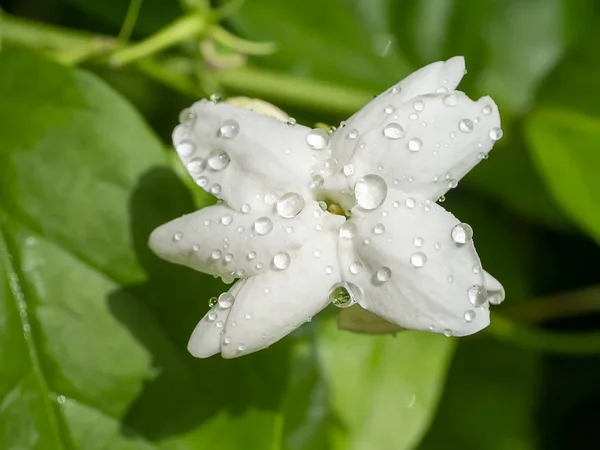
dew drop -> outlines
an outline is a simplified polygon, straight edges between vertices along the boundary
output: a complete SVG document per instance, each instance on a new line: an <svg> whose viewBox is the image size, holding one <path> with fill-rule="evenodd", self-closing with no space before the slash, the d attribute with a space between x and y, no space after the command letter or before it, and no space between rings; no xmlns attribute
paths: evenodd
<svg viewBox="0 0 600 450"><path fill-rule="evenodd" d="M219 249L212 251L211 256L212 259L214 260L218 260L222 257L222 253Z"/></svg>
<svg viewBox="0 0 600 450"><path fill-rule="evenodd" d="M177 242L181 240L183 238L183 234L182 232L178 232L173 235L173 241Z"/></svg>
<svg viewBox="0 0 600 450"><path fill-rule="evenodd" d="M224 322L222 321L217 321L215 324L216 327L219 328L223 328L224 324Z"/></svg>
<svg viewBox="0 0 600 450"><path fill-rule="evenodd" d="M475 311L471 310L469 310L464 313L464 318L465 322L469 323L473 321L475 319L476 315Z"/></svg>
<svg viewBox="0 0 600 450"><path fill-rule="evenodd" d="M277 193L273 191L268 191L264 196L264 203L268 205L272 205L276 204L278 197Z"/></svg>
<svg viewBox="0 0 600 450"><path fill-rule="evenodd" d="M416 204L416 202L414 198L410 197L405 200L405 204L407 208L412 209Z"/></svg>
<svg viewBox="0 0 600 450"><path fill-rule="evenodd" d="M352 239L355 235L355 228L354 224L348 221L345 221L341 226L339 230L339 234L341 238L348 239Z"/></svg>
<svg viewBox="0 0 600 450"><path fill-rule="evenodd" d="M328 297L329 301L335 306L339 308L348 308L356 303L355 294L358 289L348 283L342 282L334 285L330 290Z"/></svg>
<svg viewBox="0 0 600 450"><path fill-rule="evenodd" d="M195 174L200 173L205 170L206 164L205 160L204 160L200 158L194 158L187 163L186 167L188 171L192 174Z"/></svg>
<svg viewBox="0 0 600 450"><path fill-rule="evenodd" d="M452 189L457 187L458 185L458 183L456 179L450 179L448 182L448 188Z"/></svg>
<svg viewBox="0 0 600 450"><path fill-rule="evenodd" d="M362 263L358 262L354 262L350 264L349 269L350 273L354 275L355 275L359 274L362 271L363 267Z"/></svg>
<svg viewBox="0 0 600 450"><path fill-rule="evenodd" d="M443 101L443 103L447 106L453 107L457 105L458 103L458 96L454 93L450 93L446 95L445 94Z"/></svg>
<svg viewBox="0 0 600 450"><path fill-rule="evenodd" d="M343 174L347 177L351 176L354 174L355 170L354 165L350 163L349 163L343 166Z"/></svg>
<svg viewBox="0 0 600 450"><path fill-rule="evenodd" d="M288 124L286 125L292 126L296 125L297 122L295 118L291 117L289 117L286 122Z"/></svg>
<svg viewBox="0 0 600 450"><path fill-rule="evenodd" d="M248 253L247 258L248 260L252 260L256 258L257 254L255 251L252 251Z"/></svg>
<svg viewBox="0 0 600 450"><path fill-rule="evenodd" d="M215 171L220 171L226 168L230 162L229 155L225 152L221 150L212 150L208 157L208 163L209 167Z"/></svg>
<svg viewBox="0 0 600 450"><path fill-rule="evenodd" d="M192 108L185 108L180 112L179 117L179 122L183 125L192 125L196 117L196 114L190 109Z"/></svg>
<svg viewBox="0 0 600 450"><path fill-rule="evenodd" d="M267 217L261 217L255 221L253 227L255 232L259 235L265 235L271 232L273 228L273 223L271 219Z"/></svg>
<svg viewBox="0 0 600 450"><path fill-rule="evenodd" d="M393 113L394 111L394 107L390 105L388 105L388 106L384 108L384 112L389 115Z"/></svg>
<svg viewBox="0 0 600 450"><path fill-rule="evenodd" d="M217 317L217 313L213 311L212 311L208 313L207 317L208 321L212 321L216 320ZM215 296L215 301L217 300Z"/></svg>
<svg viewBox="0 0 600 450"><path fill-rule="evenodd" d="M378 208L384 201L387 195L387 185L383 178L377 175L369 174L359 180L355 185L354 194L358 205L367 210L372 210Z"/></svg>
<svg viewBox="0 0 600 450"><path fill-rule="evenodd" d="M219 129L219 136L225 139L231 139L237 136L240 128L238 123L234 120L226 120Z"/></svg>
<svg viewBox="0 0 600 450"><path fill-rule="evenodd" d="M409 140L407 145L409 150L413 152L416 152L420 150L422 146L422 142L421 139L417 138L413 138Z"/></svg>
<svg viewBox="0 0 600 450"><path fill-rule="evenodd" d="M482 285L474 285L469 288L467 292L469 300L473 305L477 307L481 307L486 302L487 298L487 293L486 288Z"/></svg>
<svg viewBox="0 0 600 450"><path fill-rule="evenodd" d="M501 129L497 127L493 128L492 128L489 133L490 138L494 141L497 141L501 139L503 135L503 133Z"/></svg>
<svg viewBox="0 0 600 450"><path fill-rule="evenodd" d="M197 185L205 189L208 184L208 180L205 176L201 176L197 178L196 177L195 181Z"/></svg>
<svg viewBox="0 0 600 450"><path fill-rule="evenodd" d="M423 111L425 106L424 102L420 100L418 100L413 103L413 105L414 109L419 112Z"/></svg>
<svg viewBox="0 0 600 450"><path fill-rule="evenodd" d="M419 237L415 237L413 240L413 244L417 247L422 247L424 243L424 242L423 238Z"/></svg>
<svg viewBox="0 0 600 450"><path fill-rule="evenodd" d="M488 105L482 109L482 114L484 115L488 115L492 113L492 107Z"/></svg>
<svg viewBox="0 0 600 450"><path fill-rule="evenodd" d="M303 197L296 193L289 192L285 194L278 199L276 206L277 211L281 217L286 218L291 218L295 217L304 209L305 205L305 201Z"/></svg>
<svg viewBox="0 0 600 450"><path fill-rule="evenodd" d="M347 139L352 140L356 139L358 136L358 131L355 129L349 131L346 137Z"/></svg>
<svg viewBox="0 0 600 450"><path fill-rule="evenodd" d="M379 223L375 225L372 230L373 234L378 235L380 235L384 233L385 231L385 226L381 223Z"/></svg>
<svg viewBox="0 0 600 450"><path fill-rule="evenodd" d="M184 140L175 146L175 148L177 152L180 156L187 157L191 156L196 150L196 146L193 142L188 140Z"/></svg>
<svg viewBox="0 0 600 450"><path fill-rule="evenodd" d="M422 252L418 252L414 254L413 254L410 259L410 263L416 268L420 268L424 266L427 260L427 256Z"/></svg>
<svg viewBox="0 0 600 450"><path fill-rule="evenodd" d="M383 135L389 139L399 139L403 137L404 135L404 130L400 124L393 122L385 126L383 130Z"/></svg>
<svg viewBox="0 0 600 450"><path fill-rule="evenodd" d="M210 191L212 194L217 195L221 193L222 189L220 185L219 184L215 184L211 187Z"/></svg>
<svg viewBox="0 0 600 450"><path fill-rule="evenodd" d="M326 147L328 142L329 136L325 130L319 128L315 128L306 136L306 140L308 145L311 149L317 150L321 150Z"/></svg>
<svg viewBox="0 0 600 450"><path fill-rule="evenodd" d="M465 223L459 223L453 227L451 233L451 237L454 242L459 245L463 245L472 240L473 234L473 229L469 224Z"/></svg>
<svg viewBox="0 0 600 450"><path fill-rule="evenodd" d="M273 265L276 269L283 270L289 267L290 261L290 255L286 252L280 252L276 254L275 254L273 258Z"/></svg>
<svg viewBox="0 0 600 450"><path fill-rule="evenodd" d="M208 304L209 308L212 308L217 305L218 301L217 297L212 297L208 300Z"/></svg>
<svg viewBox="0 0 600 450"><path fill-rule="evenodd" d="M459 130L465 133L469 133L474 130L473 129L474 125L472 121L469 119L463 119L459 121Z"/></svg>
<svg viewBox="0 0 600 450"><path fill-rule="evenodd" d="M242 212L245 214L249 213L251 210L251 208L249 204L243 204L241 208Z"/></svg>
<svg viewBox="0 0 600 450"><path fill-rule="evenodd" d="M233 216L229 214L226 214L221 217L220 221L222 225L227 226L231 224L233 220Z"/></svg>
<svg viewBox="0 0 600 450"><path fill-rule="evenodd" d="M225 292L221 294L220 295L218 299L218 303L221 308L226 309L230 308L233 304L234 300L234 296L230 293L229 292Z"/></svg>
<svg viewBox="0 0 600 450"><path fill-rule="evenodd" d="M376 273L376 277L379 282L387 282L391 277L391 273L392 275L391 269L388 267L384 266L380 268L379 268Z"/></svg>
<svg viewBox="0 0 600 450"><path fill-rule="evenodd" d="M312 177L312 186L310 186L314 188L317 187L321 187L324 183L324 178L320 175L317 174Z"/></svg>

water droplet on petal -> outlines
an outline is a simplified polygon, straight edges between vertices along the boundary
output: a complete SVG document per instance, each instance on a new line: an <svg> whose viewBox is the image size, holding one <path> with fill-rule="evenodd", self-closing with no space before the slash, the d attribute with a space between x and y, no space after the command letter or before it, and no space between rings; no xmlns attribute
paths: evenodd
<svg viewBox="0 0 600 450"><path fill-rule="evenodd" d="M220 137L227 139L231 139L238 135L239 131L239 124L234 120L226 120L219 129L219 133Z"/></svg>
<svg viewBox="0 0 600 450"><path fill-rule="evenodd" d="M481 307L486 302L487 298L487 292L485 286L481 285L474 285L469 288L467 292L469 300L473 305L477 307Z"/></svg>
<svg viewBox="0 0 600 450"><path fill-rule="evenodd" d="M357 288L349 283L342 282L334 285L330 290L328 297L330 302L334 305L339 308L347 308L355 304L356 300L355 295L359 292Z"/></svg>
<svg viewBox="0 0 600 450"><path fill-rule="evenodd" d="M177 152L180 156L187 157L191 156L196 150L196 146L194 142L188 140L184 140L176 145L175 148Z"/></svg>
<svg viewBox="0 0 600 450"><path fill-rule="evenodd" d="M319 128L315 128L306 136L306 140L309 147L315 150L320 150L324 149L327 145L329 136L325 130Z"/></svg>
<svg viewBox="0 0 600 450"><path fill-rule="evenodd" d="M482 113L483 115L487 115L491 114L492 110L492 107L488 105L482 109Z"/></svg>
<svg viewBox="0 0 600 450"><path fill-rule="evenodd" d="M422 247L424 243L424 242L423 238L419 237L415 237L413 241L413 244L417 247Z"/></svg>
<svg viewBox="0 0 600 450"><path fill-rule="evenodd" d="M222 321L217 321L215 324L216 327L219 328L223 328L224 324L224 322Z"/></svg>
<svg viewBox="0 0 600 450"><path fill-rule="evenodd" d="M469 224L465 223L459 223L453 227L451 233L451 237L454 242L459 245L463 245L472 240L473 234L473 229Z"/></svg>
<svg viewBox="0 0 600 450"><path fill-rule="evenodd" d="M416 268L420 268L424 266L427 260L427 256L422 252L418 252L414 254L413 254L410 259L410 263Z"/></svg>
<svg viewBox="0 0 600 450"><path fill-rule="evenodd" d="M415 110L420 112L424 110L425 105L423 101L419 100L418 100L413 103L413 106Z"/></svg>
<svg viewBox="0 0 600 450"><path fill-rule="evenodd" d="M275 254L273 258L273 266L279 270L283 270L289 267L290 261L290 255L286 252L280 252L276 254Z"/></svg>
<svg viewBox="0 0 600 450"><path fill-rule="evenodd" d="M176 241L180 241L183 237L183 233L182 232L178 232L173 235L173 241L178 242Z"/></svg>
<svg viewBox="0 0 600 450"><path fill-rule="evenodd" d="M391 277L391 273L392 275L391 269L388 267L382 266L384 267L379 268L376 273L376 277L379 282L387 282Z"/></svg>
<svg viewBox="0 0 600 450"><path fill-rule="evenodd" d="M297 122L295 118L291 117L289 117L286 122L288 126L294 126Z"/></svg>
<svg viewBox="0 0 600 450"><path fill-rule="evenodd" d="M251 210L251 208L249 204L243 204L241 208L242 212L246 214L250 212Z"/></svg>
<svg viewBox="0 0 600 450"><path fill-rule="evenodd" d="M355 129L351 130L350 130L347 135L347 139L352 140L356 139L358 136L358 131Z"/></svg>
<svg viewBox="0 0 600 450"><path fill-rule="evenodd" d="M374 234L379 235L383 234L385 230L385 226L381 223L379 223L374 226L372 231L373 233Z"/></svg>
<svg viewBox="0 0 600 450"><path fill-rule="evenodd" d="M455 188L459 185L458 184L457 180L453 179L450 179L448 182L448 187L451 189Z"/></svg>
<svg viewBox="0 0 600 450"><path fill-rule="evenodd" d="M221 100L221 95L218 93L214 93L210 95L209 98L210 101L215 104L219 103Z"/></svg>
<svg viewBox="0 0 600 450"><path fill-rule="evenodd" d="M207 317L208 321L212 321L216 320L217 316L217 313L213 311L212 311L208 313ZM215 296L215 298L214 297L216 303L217 300Z"/></svg>
<svg viewBox="0 0 600 450"><path fill-rule="evenodd" d="M289 192L285 194L278 199L276 207L277 211L281 217L286 218L292 218L296 216L304 209L305 205L305 201L303 197L296 193Z"/></svg>
<svg viewBox="0 0 600 450"><path fill-rule="evenodd" d="M267 217L262 217L258 219L254 223L253 227L255 232L259 235L265 235L271 232L273 228L273 223L271 219Z"/></svg>
<svg viewBox="0 0 600 450"><path fill-rule="evenodd" d="M218 302L219 306L224 309L230 308L233 304L234 300L234 296L229 292L225 292L219 295Z"/></svg>
<svg viewBox="0 0 600 450"><path fill-rule="evenodd" d="M371 174L362 178L356 183L354 193L358 205L367 210L372 210L378 208L384 201L387 195L387 185L383 178L377 175Z"/></svg>
<svg viewBox="0 0 600 450"><path fill-rule="evenodd" d="M339 234L341 238L347 239L351 239L354 237L355 233L355 227L353 223L348 221L345 221L341 226L339 230Z"/></svg>
<svg viewBox="0 0 600 450"><path fill-rule="evenodd" d="M208 164L210 168L216 171L220 171L226 168L230 162L229 156L226 152L219 150L212 150L208 157Z"/></svg>
<svg viewBox="0 0 600 450"><path fill-rule="evenodd" d="M406 199L405 202L406 207L410 209L414 208L416 202L414 198L409 197L409 198Z"/></svg>
<svg viewBox="0 0 600 450"><path fill-rule="evenodd" d="M459 130L465 133L469 133L474 130L473 129L474 125L472 121L469 119L463 119L459 121Z"/></svg>
<svg viewBox="0 0 600 450"><path fill-rule="evenodd" d="M210 192L215 195L221 194L220 193L222 189L220 185L219 184L215 184L211 187Z"/></svg>
<svg viewBox="0 0 600 450"><path fill-rule="evenodd" d="M195 181L197 185L205 189L208 184L208 180L205 176L201 176L197 178L196 177Z"/></svg>
<svg viewBox="0 0 600 450"><path fill-rule="evenodd" d="M494 141L497 141L502 138L503 134L502 130L500 128L496 127L494 128L492 128L489 133L490 138Z"/></svg>
<svg viewBox="0 0 600 450"><path fill-rule="evenodd" d="M278 198L278 194L277 193L273 191L268 191L264 196L264 203L268 205L272 205L276 204Z"/></svg>
<svg viewBox="0 0 600 450"><path fill-rule="evenodd" d="M362 270L363 266L362 263L358 262L354 262L350 264L349 269L350 273L354 275L355 275L359 274Z"/></svg>
<svg viewBox="0 0 600 450"><path fill-rule="evenodd" d="M222 225L223 225L227 226L231 224L233 220L233 216L229 214L227 214L222 216L220 221Z"/></svg>
<svg viewBox="0 0 600 450"><path fill-rule="evenodd" d="M488 300L490 304L495 305L499 305L503 302L505 298L505 294L504 290L500 290L502 291L488 291Z"/></svg>
<svg viewBox="0 0 600 450"><path fill-rule="evenodd" d="M394 111L394 110L393 106L390 105L384 108L384 112L389 115L390 113L391 115Z"/></svg>
<svg viewBox="0 0 600 450"><path fill-rule="evenodd" d="M443 334L447 337L451 337L453 335L453 331L450 329L445 329L443 332Z"/></svg>
<svg viewBox="0 0 600 450"><path fill-rule="evenodd" d="M200 173L205 170L206 164L205 160L204 160L200 158L194 158L187 163L186 167L188 171L192 174Z"/></svg>
<svg viewBox="0 0 600 450"><path fill-rule="evenodd" d="M324 178L320 175L317 174L312 177L312 186L310 187L321 187L324 183Z"/></svg>
<svg viewBox="0 0 600 450"><path fill-rule="evenodd" d="M409 150L413 152L416 152L420 150L422 146L422 142L421 139L417 138L413 138L409 140L407 145Z"/></svg>
<svg viewBox="0 0 600 450"><path fill-rule="evenodd" d="M222 253L219 249L212 251L211 256L211 257L213 260L217 260L221 258L222 257Z"/></svg>
<svg viewBox="0 0 600 450"><path fill-rule="evenodd" d="M398 139L403 137L404 135L404 130L403 128L400 124L393 122L385 126L383 130L383 135L389 139Z"/></svg>
<svg viewBox="0 0 600 450"><path fill-rule="evenodd" d="M183 125L192 125L196 117L196 114L189 108L185 108L180 112L179 117L179 122Z"/></svg>
<svg viewBox="0 0 600 450"><path fill-rule="evenodd" d="M218 302L218 301L217 297L211 297L208 302L208 304L209 308L213 308Z"/></svg>
<svg viewBox="0 0 600 450"><path fill-rule="evenodd" d="M471 310L469 310L464 313L464 318L465 322L469 323L473 321L476 317L476 315L475 311Z"/></svg>
<svg viewBox="0 0 600 450"><path fill-rule="evenodd" d="M447 106L453 107L457 105L458 103L458 96L454 93L450 93L446 95L445 94L443 101L443 103Z"/></svg>
<svg viewBox="0 0 600 450"><path fill-rule="evenodd" d="M348 177L353 175L355 171L354 165L350 163L347 164L343 166L343 174Z"/></svg>

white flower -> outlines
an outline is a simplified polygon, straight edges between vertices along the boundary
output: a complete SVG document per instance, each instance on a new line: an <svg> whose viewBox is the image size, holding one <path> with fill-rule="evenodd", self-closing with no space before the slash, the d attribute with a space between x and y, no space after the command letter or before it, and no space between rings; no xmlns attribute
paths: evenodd
<svg viewBox="0 0 600 450"><path fill-rule="evenodd" d="M357 304L401 327L459 336L475 333L489 324L489 303L500 303L505 296L501 285L482 269L472 241L472 229L434 203L490 152L495 141L501 137L499 112L489 96L474 102L455 89L465 72L463 57L427 65L371 101L331 135L299 125L290 119L286 122L228 104L203 100L190 107L172 136L179 156L198 185L222 199L221 203L184 216L159 227L151 234L150 245L159 256L205 273L239 279L198 324L187 348L196 357L207 357L220 352L225 359L257 351L281 339L331 303L342 308Z"/></svg>

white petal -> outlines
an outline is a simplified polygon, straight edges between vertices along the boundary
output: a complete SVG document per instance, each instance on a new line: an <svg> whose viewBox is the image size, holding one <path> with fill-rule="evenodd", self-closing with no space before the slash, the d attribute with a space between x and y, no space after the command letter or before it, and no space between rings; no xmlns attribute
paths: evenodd
<svg viewBox="0 0 600 450"><path fill-rule="evenodd" d="M377 119L370 129L361 129L357 140L357 147L348 163L355 168L353 176L348 178L349 188L362 176L373 173L382 176L389 186L410 193L415 193L436 200L452 187L456 187L461 178L485 157L493 147L500 125L500 120L497 107L491 98L484 97L474 102L461 92L454 92L450 94L436 94L421 96L398 108L392 116L382 110L374 113ZM448 95L452 96L452 106L448 106ZM415 103L420 111L415 110Z"/></svg>
<svg viewBox="0 0 600 450"><path fill-rule="evenodd" d="M222 308L217 304L202 318L195 328L188 343L188 351L194 356L198 358L206 358L211 356L220 352L222 335L225 328L225 324L231 311L230 308ZM246 280L240 280L230 288L228 292L235 296L245 284Z"/></svg>
<svg viewBox="0 0 600 450"><path fill-rule="evenodd" d="M465 62L463 57L455 57L445 61L434 62L414 72L392 87L375 98L346 121L346 126L337 130L331 138L332 147L338 160L345 163L351 155L358 144L358 139L349 138L348 134L355 130L361 133L379 126L381 121L380 117L383 112L388 117L393 116L394 111L417 96L439 92L445 93L455 90L465 73ZM389 107L393 108L391 112L385 112L390 111Z"/></svg>
<svg viewBox="0 0 600 450"><path fill-rule="evenodd" d="M163 259L209 274L242 278L266 271L271 267L274 256L281 252L290 252L300 249L308 239L315 235L339 227L345 218L321 211L316 201L306 202L305 208L294 218L284 218L273 212L267 214L238 212L223 204L211 206L176 219L161 226L154 230L150 237L149 244L152 250ZM271 209L277 209L274 204Z"/></svg>
<svg viewBox="0 0 600 450"><path fill-rule="evenodd" d="M231 358L254 352L268 346L282 338L311 318L328 304L328 294L330 287L341 280L340 271L337 256L337 233L324 232L306 243L304 247L293 254L289 268L279 271L273 270L248 279L245 285L237 295L223 335L222 355L226 358Z"/></svg>
<svg viewBox="0 0 600 450"><path fill-rule="evenodd" d="M501 283L490 274L486 271L484 271L484 277L487 290L488 294L488 299L491 305L499 305L504 301L505 297L505 292L504 288Z"/></svg>
<svg viewBox="0 0 600 450"><path fill-rule="evenodd" d="M243 205L249 205L254 211L269 210L270 206L264 197L271 192L281 195L291 190L307 196L310 191L311 168L316 164L312 157L324 159L325 155L308 147L306 139L310 129L301 125L290 126L285 122L225 103L215 103L204 100L194 104L190 109L192 119L188 122L177 126L173 134L173 141L182 162L199 185L224 200L234 209L241 210Z"/></svg>
<svg viewBox="0 0 600 450"><path fill-rule="evenodd" d="M392 193L379 209L368 213L355 207L352 220L356 229L354 239L340 239L339 245L343 279L360 287L364 292L359 304L386 319L408 329L428 330L460 336L474 333L489 325L489 311L487 301L480 307L471 303L468 292L472 288L485 291L483 274L477 254L471 240L462 245L453 241L452 230L459 222L455 217L433 202L422 198L410 199L402 194Z"/></svg>

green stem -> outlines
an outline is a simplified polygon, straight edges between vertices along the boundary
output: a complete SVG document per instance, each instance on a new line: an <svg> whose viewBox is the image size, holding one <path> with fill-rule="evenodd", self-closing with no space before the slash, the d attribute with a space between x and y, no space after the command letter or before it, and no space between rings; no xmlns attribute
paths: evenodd
<svg viewBox="0 0 600 450"><path fill-rule="evenodd" d="M248 66L240 68L213 73L216 80L224 86L234 91L241 92L245 95L259 97L263 99L287 102L302 107L324 111L331 113L345 115L360 108L373 97L369 92L345 88L334 84L290 76L280 73Z"/></svg>
<svg viewBox="0 0 600 450"><path fill-rule="evenodd" d="M600 353L600 332L583 332L579 333L548 331L516 323L496 313L486 331L497 339L510 343L523 348L549 353L567 354L574 355L587 355Z"/></svg>
<svg viewBox="0 0 600 450"><path fill-rule="evenodd" d="M139 15L139 13L143 0L130 0L129 6L123 23L117 39L122 43L126 43L130 38L133 31Z"/></svg>
<svg viewBox="0 0 600 450"><path fill-rule="evenodd" d="M110 58L110 64L114 66L122 66L137 60L139 60L159 52L191 38L197 37L208 28L208 22L205 16L198 14L192 14L178 19L163 29L144 40L117 51Z"/></svg>

